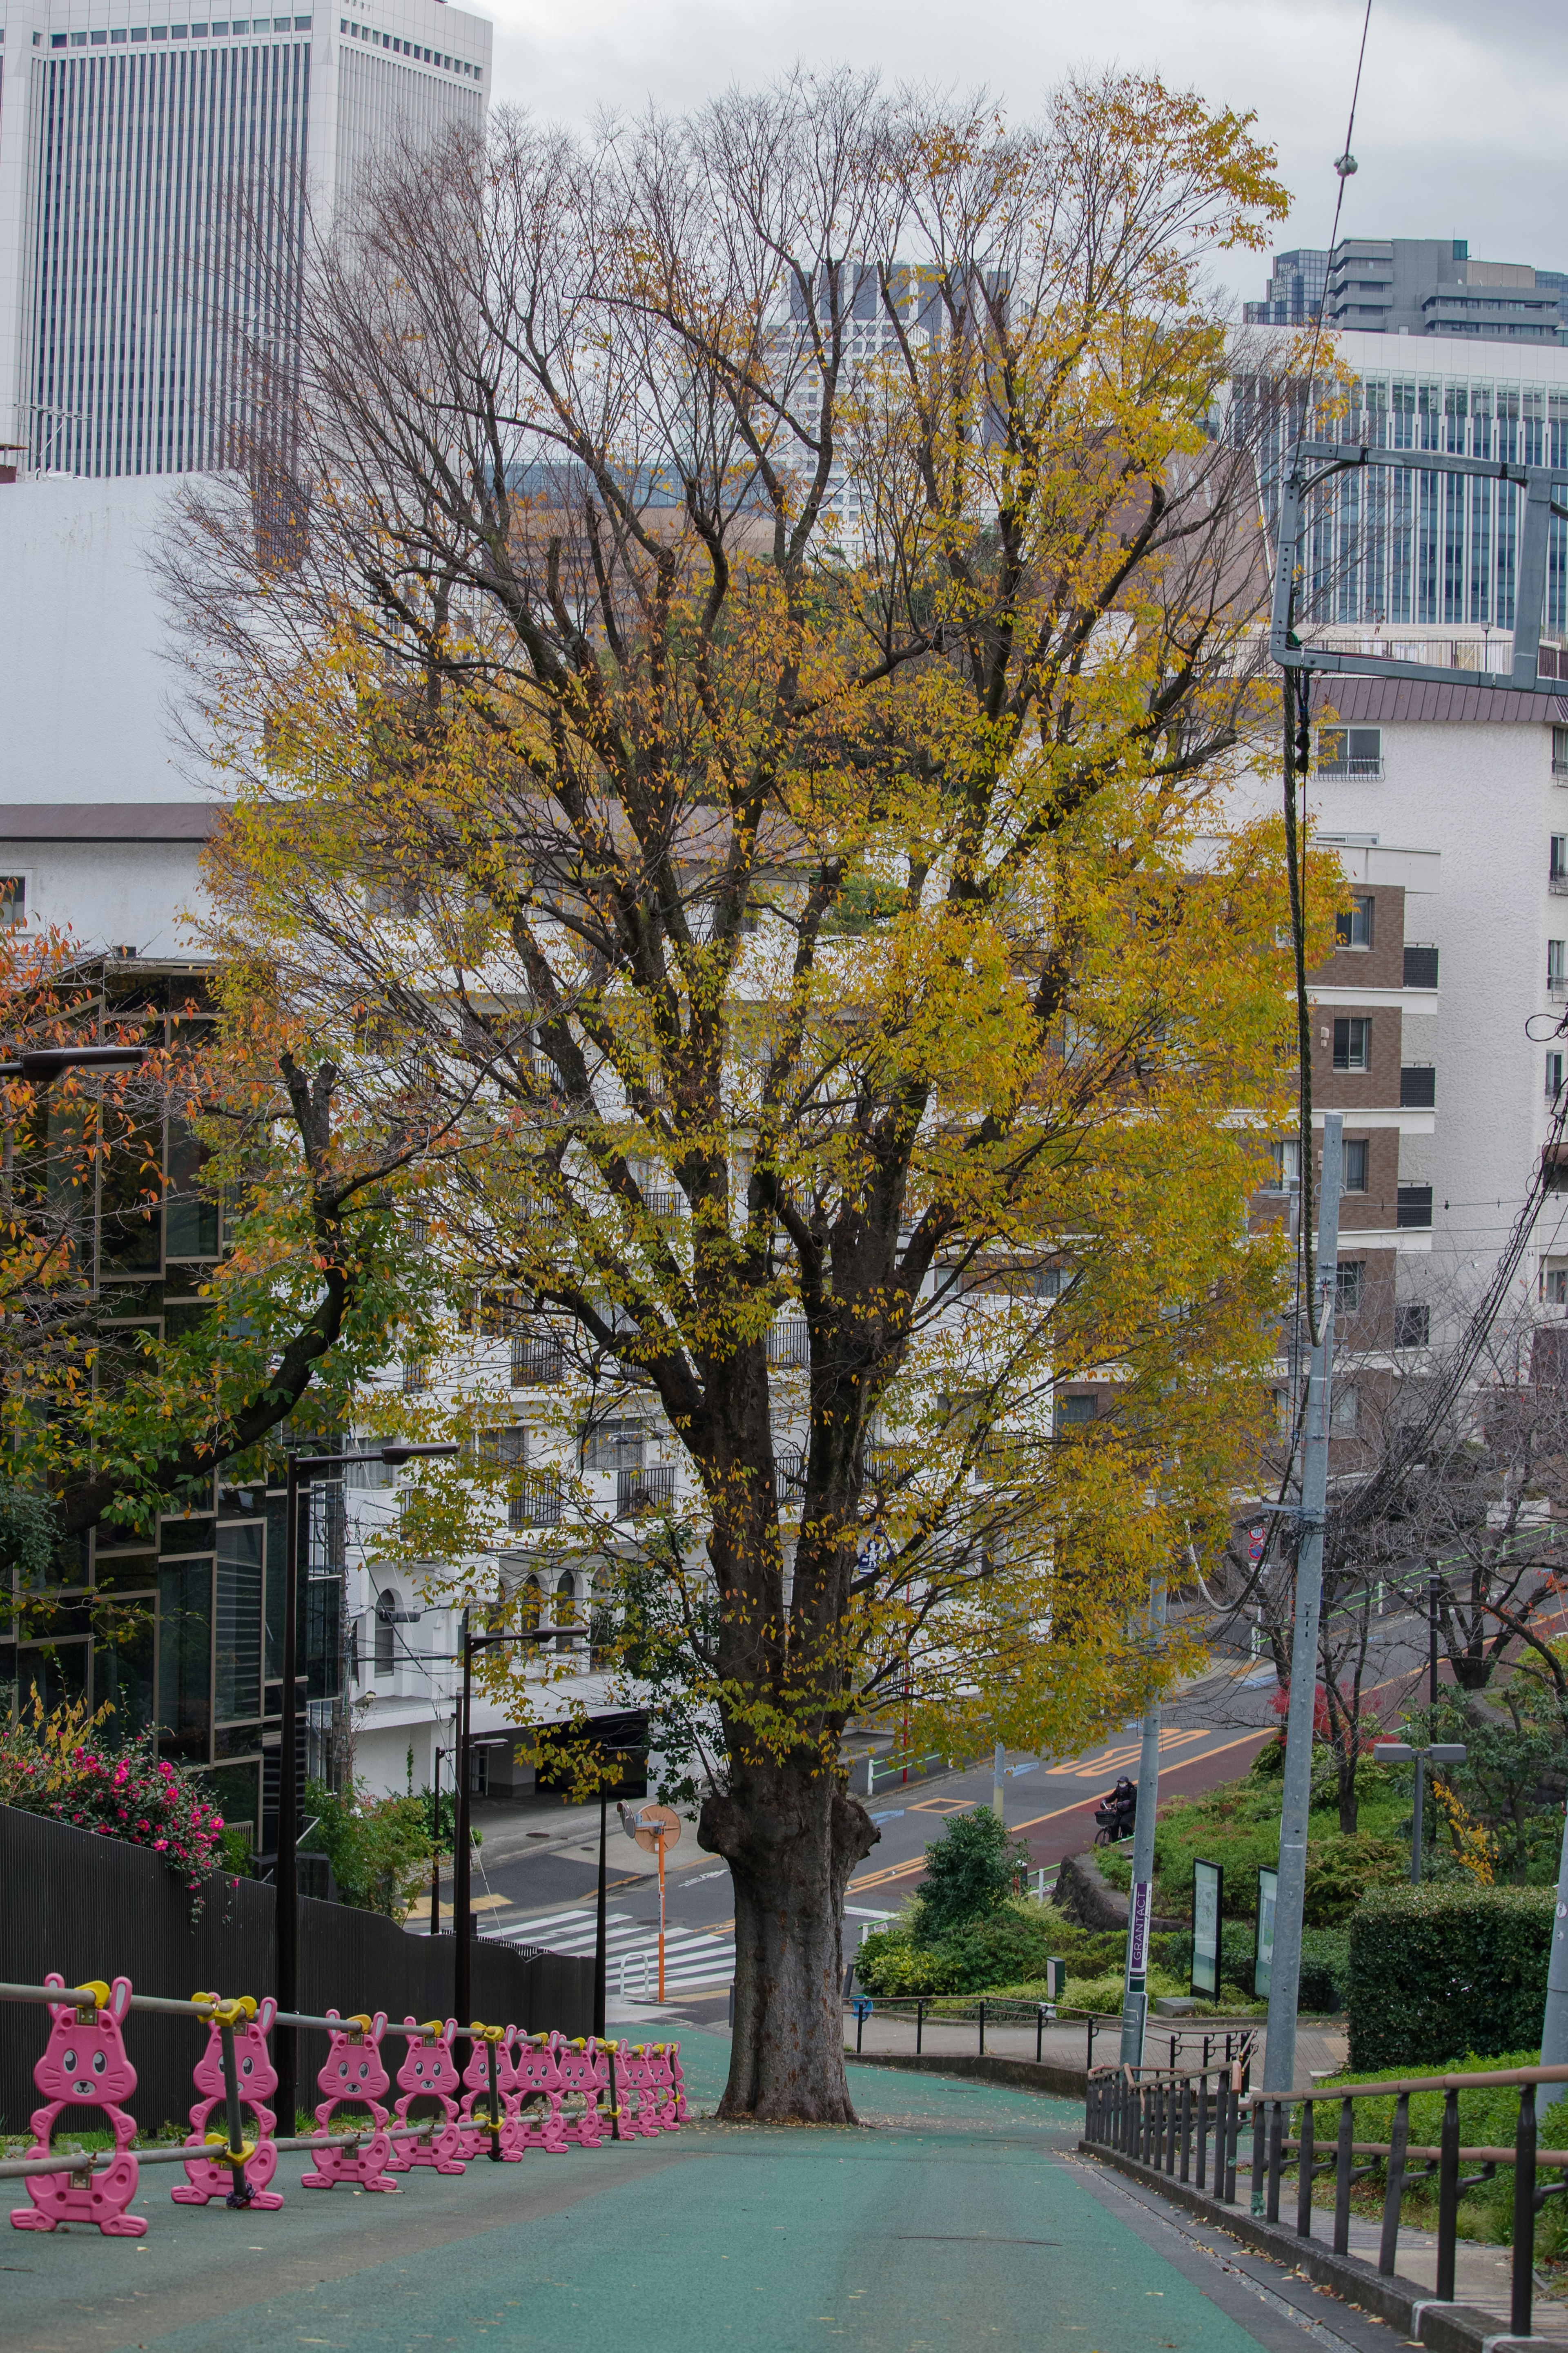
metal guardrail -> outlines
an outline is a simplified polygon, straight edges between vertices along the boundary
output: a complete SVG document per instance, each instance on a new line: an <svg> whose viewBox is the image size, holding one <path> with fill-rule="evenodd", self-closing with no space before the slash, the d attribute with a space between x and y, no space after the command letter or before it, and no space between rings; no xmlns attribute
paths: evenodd
<svg viewBox="0 0 1568 2353"><path fill-rule="evenodd" d="M1121 2066L1090 2071L1086 2105L1085 2141L1114 2149L1234 2205L1243 2118L1251 2123L1250 2202L1253 2214L1279 2222L1283 2177L1293 2164L1297 2183L1295 2231L1303 2241L1312 2236L1312 2184L1325 2174L1334 2176L1333 2251L1348 2254L1352 2189L1382 2170L1384 2179L1377 2269L1385 2277L1395 2274L1402 2201L1408 2191L1436 2182L1438 2199L1436 2301L1454 2301L1458 2203L1465 2193L1494 2179L1500 2165L1514 2168L1510 2332L1527 2337L1531 2331L1535 2217L1545 2200L1568 2192L1568 2149L1540 2150L1536 2107L1538 2085L1568 2083L1568 2065L1501 2070L1299 2090L1278 2095L1248 2093L1239 2061L1229 2068L1184 2071ZM1520 2108L1513 2146L1462 2145L1458 2102L1465 2090L1518 2087ZM1440 2140L1434 2146L1410 2143L1409 2102L1414 2094L1440 2093L1445 2096ZM1355 2138L1355 2101L1391 2098L1395 2102L1391 2137L1386 2142ZM1315 2110L1331 2101L1340 2107L1331 2155L1319 2158ZM1542 2189L1536 2181L1541 2167L1563 2168L1560 2179ZM1463 2179L1466 2164L1480 2169ZM1209 2074L1218 2077L1211 2098Z"/></svg>
<svg viewBox="0 0 1568 2353"><path fill-rule="evenodd" d="M933 2024L975 2024L977 2031L977 2054L985 2057L987 2028L1020 2026L1036 2028L1036 2063L1044 2060L1043 2039L1047 2026L1082 2023L1086 2032L1086 2067L1093 2070L1095 2041L1106 2028L1121 2031L1121 2013L1098 2013L1059 2003L981 1996L967 2003L956 1996L880 1998L858 1993L845 2002L846 2012L856 2021L855 2051L862 2053L865 2020L874 2015L914 2020L917 2055L923 2055L923 2036L928 2016ZM1224 2044L1224 2064L1249 2067L1256 2036L1250 2030L1188 2030L1173 2032L1169 2038L1173 2068L1186 2039L1202 2042L1202 2066L1208 2069L1210 2050Z"/></svg>

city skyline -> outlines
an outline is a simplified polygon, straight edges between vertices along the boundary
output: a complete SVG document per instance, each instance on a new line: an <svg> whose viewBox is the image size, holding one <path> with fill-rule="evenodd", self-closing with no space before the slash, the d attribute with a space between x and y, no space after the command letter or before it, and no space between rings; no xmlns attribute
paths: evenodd
<svg viewBox="0 0 1568 2353"><path fill-rule="evenodd" d="M492 100L585 127L602 108L635 115L647 100L678 111L739 81L752 85L799 64L823 73L841 64L970 92L982 85L1022 115L1070 70L1154 71L1218 104L1256 111L1261 133L1276 144L1293 211L1269 237L1276 248L1328 245L1337 191L1331 163L1342 150L1363 19L1363 0L1129 0L1108 31L1085 30L1080 12L1057 3L1003 21L1004 41L979 53L961 19L928 3L893 12L888 0L851 0L847 7L795 0L760 17L728 0L596 0L568 13L532 0L497 0ZM1560 125L1568 90L1568 19L1547 0L1505 0L1481 16L1455 0L1374 0L1354 143L1360 169L1346 189L1341 236L1468 237L1471 252L1561 267L1551 226L1561 185ZM1215 273L1237 303L1259 293L1265 257L1242 250L1218 258Z"/></svg>

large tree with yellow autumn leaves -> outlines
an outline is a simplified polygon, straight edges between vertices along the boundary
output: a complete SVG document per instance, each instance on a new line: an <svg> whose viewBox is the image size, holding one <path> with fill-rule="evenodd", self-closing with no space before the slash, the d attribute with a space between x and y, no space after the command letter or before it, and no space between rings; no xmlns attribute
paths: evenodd
<svg viewBox="0 0 1568 2353"><path fill-rule="evenodd" d="M296 402L256 447L245 488L198 486L170 565L239 798L212 865L220 939L390 1117L463 1122L468 1144L430 1179L431 1239L505 1316L562 1345L576 1427L616 1397L649 1407L690 1471L691 1498L630 1525L569 1511L550 1542L613 1563L628 1657L675 1713L716 1727L700 1838L733 1873L738 1977L728 2115L847 2118L839 2024L843 1891L877 1837L839 1759L845 1724L896 1704L943 1744L1071 1741L1121 1713L1164 1671L1138 1636L1150 1584L1210 1536L1258 1437L1279 1264L1243 1219L1289 1046L1279 841L1225 825L1222 790L1261 722L1252 455L1215 430L1226 363L1205 257L1260 238L1285 202L1248 122L1145 79L1073 83L1030 125L843 78L786 84L579 142L515 117L384 166L311 269Z"/></svg>

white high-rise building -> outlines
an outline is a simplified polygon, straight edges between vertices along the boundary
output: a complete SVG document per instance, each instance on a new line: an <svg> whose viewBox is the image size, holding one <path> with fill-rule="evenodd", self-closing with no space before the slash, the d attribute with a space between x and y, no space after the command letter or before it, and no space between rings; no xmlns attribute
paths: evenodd
<svg viewBox="0 0 1568 2353"><path fill-rule="evenodd" d="M272 16L195 20L184 0L0 0L0 460L23 470L107 476L177 473L222 464L237 400L237 350L287 352L307 200L319 218L331 216L378 142L482 119L489 85L492 29L488 20L433 0L355 0L352 16L321 5Z"/></svg>

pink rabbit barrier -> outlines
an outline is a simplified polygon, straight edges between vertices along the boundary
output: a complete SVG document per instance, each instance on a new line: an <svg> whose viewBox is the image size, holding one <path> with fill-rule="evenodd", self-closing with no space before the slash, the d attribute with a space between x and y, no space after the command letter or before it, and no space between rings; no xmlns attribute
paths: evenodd
<svg viewBox="0 0 1568 2353"><path fill-rule="evenodd" d="M683 2102L679 2099L674 2075L673 2057L674 2046L663 2043L645 2046L647 2063L647 2082L656 2123L664 2131L676 2131L683 2120Z"/></svg>
<svg viewBox="0 0 1568 2353"><path fill-rule="evenodd" d="M25 2181L30 2206L11 2211L14 2228L52 2232L64 2223L92 2223L105 2235L140 2237L147 2231L146 2219L127 2212L139 2184L139 2165L129 2150L136 2131L135 2119L118 2104L135 2091L137 2077L123 2044L121 2024L131 2003L131 1980L120 1976L111 1987L97 1980L71 1990L93 1997L90 2007L74 2000L50 2005L52 2023L47 2045L34 2067L35 2083L46 2100L30 2116L35 2143L26 2154L35 2159L48 2157L54 2126L65 2111L94 2106L108 2119L115 2145L115 2158L102 2173L87 2170L30 2175ZM64 1989L64 1978L50 1971L45 1985Z"/></svg>
<svg viewBox="0 0 1568 2353"><path fill-rule="evenodd" d="M344 2018L329 2010L330 2044L328 2059L318 2074L318 2084L324 2096L314 2114L323 2133L331 2130L343 2107L368 2108L374 2130L351 2147L318 2147L315 2168L301 2177L301 2187L328 2189L343 2181L365 2190L392 2191L398 2186L385 2178L393 2146L385 2128L389 2115L380 2099L391 2088L379 2047L386 2028L384 2012Z"/></svg>
<svg viewBox="0 0 1568 2353"><path fill-rule="evenodd" d="M239 2167L216 2152L186 2161L187 2183L171 2190L174 2202L204 2205L219 2197L229 2206L275 2211L283 2205L283 2196L268 2188L276 2170L275 2113L267 2104L279 2083L267 2042L278 2007L269 1995L258 2005L249 1996L226 2005L216 1996L196 1995L195 2000L217 2005L210 2021L208 2043L193 2073L195 2089L205 2095L189 2112L193 2128L188 2146L205 2149L216 2142L226 2149L229 2135L209 2129L215 2116L225 2121L231 2080L238 2109L249 2108L257 2134ZM226 2075L226 2040L230 2073Z"/></svg>
<svg viewBox="0 0 1568 2353"><path fill-rule="evenodd" d="M659 2113L659 2086L651 2046L621 2044L616 2051L617 2088L620 2097L620 2136L623 2139L639 2137L658 2138L662 2126Z"/></svg>
<svg viewBox="0 0 1568 2353"><path fill-rule="evenodd" d="M567 2144L584 2147L599 2147L610 2125L609 2074L607 2051L592 2038L562 2042L557 2053L557 2067L561 2084L563 2132Z"/></svg>
<svg viewBox="0 0 1568 2353"><path fill-rule="evenodd" d="M559 2062L561 2037L552 2031L533 2036L519 2032L508 2048L509 2059L501 2082L509 2116L515 2126L519 2151L534 2147L549 2154L564 2154L567 2145L561 2114L563 2094Z"/></svg>
<svg viewBox="0 0 1568 2353"><path fill-rule="evenodd" d="M489 2026L476 2022L468 2029L472 2039L468 2062L463 2072L464 2094L459 2106L462 2154L466 2158L494 2158L511 2164L521 2160L523 2149L520 2129L505 2095L510 2083L510 2054L508 2047L516 2031L510 2026Z"/></svg>
<svg viewBox="0 0 1568 2353"><path fill-rule="evenodd" d="M416 2166L426 2166L444 2174L463 2174L464 2136L458 2125L458 2105L454 2095L461 2084L451 2049L456 2021L417 2022L410 2016L404 2022L407 2038L405 2060L396 2078L401 2094L395 2104L396 2123L392 2128L393 2153L386 2170L405 2174ZM411 2112L416 2101L437 2102L441 2115L433 2130L417 2137L409 2130L400 2136L396 2126L409 2126L416 2121Z"/></svg>
<svg viewBox="0 0 1568 2353"><path fill-rule="evenodd" d="M472 2054L459 2080L453 2052L455 2021L406 2021L389 2031L407 2037L395 2122L382 2101L391 2087L379 2046L388 2030L384 2015L278 2016L273 2000L133 1996L128 1978L68 1985L53 1971L41 1986L0 1986L0 1998L47 2002L52 2019L48 2042L33 2073L47 2103L33 2113L34 2144L26 2159L4 2161L4 2171L25 2179L30 2205L11 2211L15 2228L52 2231L69 2221L89 2221L107 2235L141 2237L148 2224L126 2211L138 2190L140 2162L183 2164L188 2183L171 2193L177 2203L275 2209L285 2201L269 2188L280 2149L310 2150L316 2161L301 2186L393 2191L398 2185L384 2177L419 2166L461 2174L464 2157L488 2155L515 2163L531 2147L551 2154L677 2129L688 2117L679 2043L630 2045L471 2023ZM119 2104L136 2090L136 2073L123 2045L122 2022L131 2007L191 2017L207 2025L207 2044L193 2073L199 2099L190 2112L193 2131L181 2147L133 2151L136 2120ZM267 2041L272 2025L326 2028L331 2047L319 2075L318 2133L278 2141L268 2100L278 2084ZM62 2114L95 2108L110 2121L112 2152L54 2151L50 2140ZM437 2117L416 2121L411 2111L417 2100L435 2100ZM367 2123L343 2114L351 2108L368 2113Z"/></svg>

